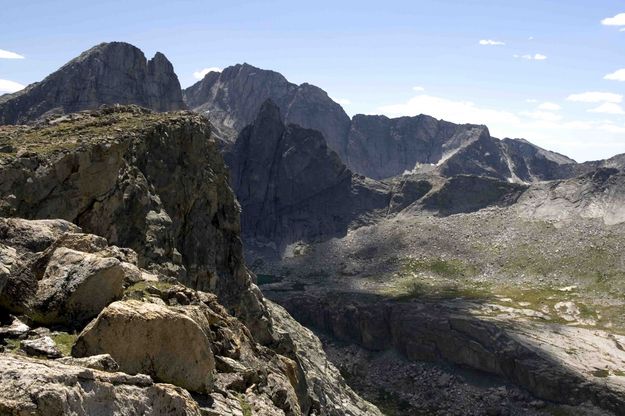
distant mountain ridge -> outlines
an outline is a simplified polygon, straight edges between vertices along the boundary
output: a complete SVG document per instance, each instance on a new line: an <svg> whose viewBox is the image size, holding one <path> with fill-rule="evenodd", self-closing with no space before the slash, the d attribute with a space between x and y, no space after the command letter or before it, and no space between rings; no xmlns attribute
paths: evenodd
<svg viewBox="0 0 625 416"><path fill-rule="evenodd" d="M104 104L135 104L160 112L180 110L185 108L178 79L169 60L159 51L148 61L141 50L130 44L121 42L109 42L100 44L84 52L41 81L30 85L17 93L0 96L0 124L22 124L52 115L95 109Z"/></svg>
<svg viewBox="0 0 625 416"><path fill-rule="evenodd" d="M207 115L226 141L234 141L241 130L254 121L263 103L270 98L280 109L286 124L297 124L303 127L320 131L332 149L345 161L346 147L345 139L350 127L350 119L339 104L335 103L322 89L306 83L299 85L288 82L286 78L277 72L259 69L248 64L238 64L227 68L220 72L210 72L202 80L182 92L189 109Z"/></svg>
<svg viewBox="0 0 625 416"><path fill-rule="evenodd" d="M210 72L199 82L182 91L172 65L163 54L158 53L149 61L138 48L124 42L111 42L98 45L86 51L40 82L35 83L16 93L0 96L0 124L20 124L40 120L50 116L97 108L104 104L135 104L160 112L189 108L207 116L214 126L214 135L221 139L226 147L231 147L244 127L254 122L263 103L269 99L280 109L286 125L293 124L320 132L328 145L352 172L377 180L387 179L407 172L420 173L432 172L449 177L461 174L478 175L515 183L528 183L569 178L603 167L625 166L625 161L618 156L605 161L578 163L562 155L541 148L521 139L496 139L491 136L486 126L470 124L456 124L425 115L391 118L380 115L356 115L350 119L341 106L332 100L325 91L311 84L294 85L278 72L260 69L248 64L238 64L217 72Z"/></svg>
<svg viewBox="0 0 625 416"><path fill-rule="evenodd" d="M253 122L262 103L269 98L282 110L285 122L320 131L325 138L329 147L334 150L352 171L376 179L385 179L413 170L417 164L436 165L436 170L443 174L477 174L514 182L528 182L566 178L572 174L575 161L559 154L542 149L524 140L508 139L500 140L491 137L486 127L469 124L456 124L424 115L409 117L390 118L379 115L355 115L351 120L339 104L335 102L320 88L307 84L295 85L277 72L260 69L247 64L239 64L217 72L208 73L201 81L183 91L184 99L190 108L208 116L226 142L233 142L243 127Z"/></svg>

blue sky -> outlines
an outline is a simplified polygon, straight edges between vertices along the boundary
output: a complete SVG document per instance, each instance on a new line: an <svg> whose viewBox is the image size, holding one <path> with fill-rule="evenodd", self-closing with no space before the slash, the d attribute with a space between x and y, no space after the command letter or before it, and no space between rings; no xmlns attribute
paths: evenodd
<svg viewBox="0 0 625 416"><path fill-rule="evenodd" d="M0 89L7 90L38 81L87 48L103 41L120 40L137 45L150 57L157 51L164 52L174 65L183 87L195 83L194 73L210 67L221 68L241 62L279 71L294 83L309 82L319 86L343 104L348 113L381 113L393 116L425 113L457 122L486 123L496 137L523 137L544 147L562 152L580 161L601 158L625 152L625 69L625 39L625 4L621 1L542 0L510 1L463 0L401 1L326 1L306 2L280 1L190 1L163 2L136 0L95 2L75 1L0 1ZM16 60L8 51L26 58Z"/></svg>

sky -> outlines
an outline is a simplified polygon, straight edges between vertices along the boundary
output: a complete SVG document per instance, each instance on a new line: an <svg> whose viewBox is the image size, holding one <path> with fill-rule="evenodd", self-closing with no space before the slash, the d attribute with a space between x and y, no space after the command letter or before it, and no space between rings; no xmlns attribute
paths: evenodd
<svg viewBox="0 0 625 416"><path fill-rule="evenodd" d="M43 78L86 49L105 41L126 41L142 49L149 58L157 51L163 52L173 64L183 87L193 84L208 69L216 70L242 62L283 73L291 82L316 84L327 92L351 114L382 114L392 117L424 113L454 122L486 124L494 137L522 138L580 161L602 159L625 151L625 2L609 0L526 0L522 2L509 0L315 1L176 1L112 0L96 2L66 0L0 0L0 94L10 92Z"/></svg>

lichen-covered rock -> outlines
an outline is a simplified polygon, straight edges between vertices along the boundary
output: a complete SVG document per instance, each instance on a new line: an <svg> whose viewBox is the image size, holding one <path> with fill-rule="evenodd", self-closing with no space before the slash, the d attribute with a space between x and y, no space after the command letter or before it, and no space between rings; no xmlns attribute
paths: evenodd
<svg viewBox="0 0 625 416"><path fill-rule="evenodd" d="M112 357L108 354L100 354L96 355L79 358L71 357L62 357L57 361L65 364L77 366L81 366L89 368L103 371L114 372L119 371L119 366Z"/></svg>
<svg viewBox="0 0 625 416"><path fill-rule="evenodd" d="M80 334L72 350L72 356L83 357L99 354L110 354L123 371L133 374L140 373L150 374L158 380L180 386L192 391L209 392L212 386L215 368L215 363L210 341L207 335L197 323L188 317L167 307L151 303L130 300L112 303L91 323Z"/></svg>
<svg viewBox="0 0 625 416"><path fill-rule="evenodd" d="M12 416L60 416L72 414L77 415L113 415L118 416L144 414L168 416L197 416L201 415L199 407L186 390L167 384L155 384L146 376L131 376L121 373L108 373L77 366L63 364L49 360L40 360L9 354L0 354L0 414Z"/></svg>
<svg viewBox="0 0 625 416"><path fill-rule="evenodd" d="M121 298L126 274L124 268L119 260L109 257L103 257L66 248L61 246L51 254L43 276L38 282L37 291L32 302L32 308L31 317L37 322L47 324L64 324L69 325L86 322L97 315L105 307L113 301Z"/></svg>

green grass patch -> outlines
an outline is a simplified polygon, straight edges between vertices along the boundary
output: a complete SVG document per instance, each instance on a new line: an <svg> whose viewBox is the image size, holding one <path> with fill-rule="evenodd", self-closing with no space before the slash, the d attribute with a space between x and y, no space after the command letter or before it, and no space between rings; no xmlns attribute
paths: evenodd
<svg viewBox="0 0 625 416"><path fill-rule="evenodd" d="M51 336L60 352L65 356L71 356L71 350L78 336L77 334L72 334L65 332L60 332Z"/></svg>
<svg viewBox="0 0 625 416"><path fill-rule="evenodd" d="M141 281L130 286L125 290L125 294L127 297L137 299L153 296L157 295L157 292L165 292L175 285L171 283L158 281Z"/></svg>
<svg viewBox="0 0 625 416"><path fill-rule="evenodd" d="M609 376L609 371L604 369L600 369L593 371L591 374L596 377L603 378L605 378Z"/></svg>
<svg viewBox="0 0 625 416"><path fill-rule="evenodd" d="M20 340L14 339L8 339L4 342L6 342L6 349L10 352L15 352L19 350L20 346Z"/></svg>
<svg viewBox="0 0 625 416"><path fill-rule="evenodd" d="M443 299L454 298L460 298L483 299L489 297L489 287L484 283L470 278L478 274L477 268L470 264L461 260L454 259L428 258L410 259L400 260L401 264L399 272L387 280L391 283L381 290L380 294L398 299L423 298Z"/></svg>
<svg viewBox="0 0 625 416"><path fill-rule="evenodd" d="M250 404L243 395L239 395L238 399L239 401L239 405L240 405L243 416L252 416L253 412L252 408Z"/></svg>
<svg viewBox="0 0 625 416"><path fill-rule="evenodd" d="M429 258L422 258L420 259L407 259L405 260L400 273L404 274L413 273L429 273L440 277L453 279L458 278L475 276L477 273L477 269L473 266L461 260L455 259Z"/></svg>

